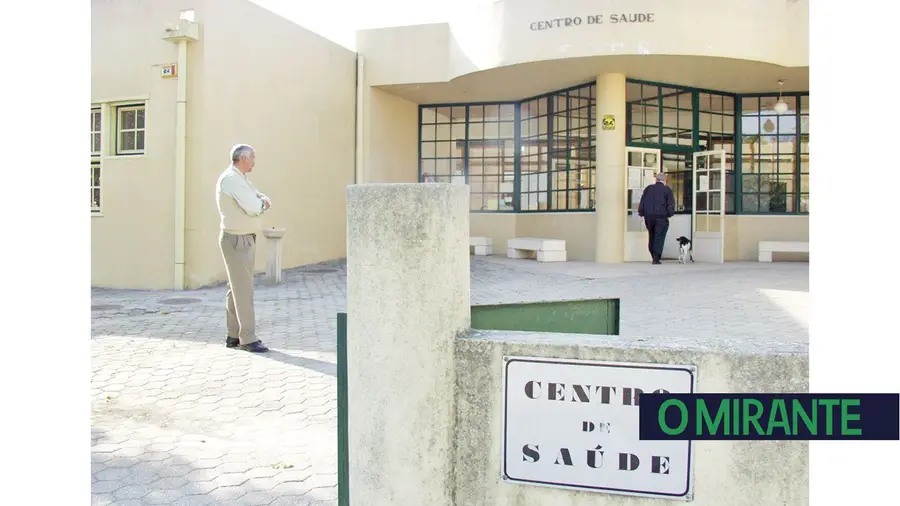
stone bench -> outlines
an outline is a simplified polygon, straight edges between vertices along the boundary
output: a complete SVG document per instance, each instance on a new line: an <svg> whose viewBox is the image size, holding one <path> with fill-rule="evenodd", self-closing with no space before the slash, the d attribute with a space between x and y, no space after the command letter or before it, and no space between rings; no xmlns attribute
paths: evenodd
<svg viewBox="0 0 900 506"><path fill-rule="evenodd" d="M566 251L566 244L565 240L553 239L529 238L516 238L511 239L507 243L507 257L513 259L535 259L539 262L565 262L567 258Z"/></svg>
<svg viewBox="0 0 900 506"><path fill-rule="evenodd" d="M477 256L488 256L492 255L492 239L489 237L481 237L477 236L473 237L470 236L470 253Z"/></svg>
<svg viewBox="0 0 900 506"><path fill-rule="evenodd" d="M797 241L760 241L758 248L758 262L773 262L773 253L777 252L786 253L809 253L809 242Z"/></svg>

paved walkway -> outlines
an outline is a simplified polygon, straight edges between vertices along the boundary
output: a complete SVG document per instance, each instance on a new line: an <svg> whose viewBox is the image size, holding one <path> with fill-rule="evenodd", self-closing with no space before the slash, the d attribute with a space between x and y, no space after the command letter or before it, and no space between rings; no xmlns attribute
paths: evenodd
<svg viewBox="0 0 900 506"><path fill-rule="evenodd" d="M335 314L346 309L345 266L337 261L288 271L285 284L276 287L258 286L256 297L258 333L273 351L260 355L224 348L224 286L186 292L92 290L92 504L141 505L336 505L336 419ZM589 263L542 264L493 257L473 260L472 296L474 304L613 296L622 298L622 334L678 338L723 338L746 341L747 346L801 345L808 341L808 263L699 265L635 265L600 266Z"/></svg>

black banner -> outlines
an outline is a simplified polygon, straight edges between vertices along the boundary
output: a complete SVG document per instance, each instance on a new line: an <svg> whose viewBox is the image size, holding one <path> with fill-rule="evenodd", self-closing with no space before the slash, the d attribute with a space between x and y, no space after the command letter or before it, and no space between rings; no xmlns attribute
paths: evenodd
<svg viewBox="0 0 900 506"><path fill-rule="evenodd" d="M640 397L640 440L900 440L900 394L658 394L646 393Z"/></svg>

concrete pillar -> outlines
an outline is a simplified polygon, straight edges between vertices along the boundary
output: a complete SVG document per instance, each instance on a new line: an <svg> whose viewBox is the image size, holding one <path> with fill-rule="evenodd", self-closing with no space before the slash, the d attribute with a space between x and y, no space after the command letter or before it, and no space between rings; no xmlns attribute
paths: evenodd
<svg viewBox="0 0 900 506"><path fill-rule="evenodd" d="M626 212L626 77L622 74L605 74L597 77L596 88L596 163L597 167L596 188L596 228L595 263L620 263L624 261L624 243ZM614 129L604 129L604 117L613 116L615 123Z"/></svg>
<svg viewBox="0 0 900 506"><path fill-rule="evenodd" d="M469 187L449 184L366 184L348 186L348 241L347 264L349 459L349 496L353 506L385 506L408 505L452 506L455 427L455 370L453 352L455 338L470 327Z"/></svg>

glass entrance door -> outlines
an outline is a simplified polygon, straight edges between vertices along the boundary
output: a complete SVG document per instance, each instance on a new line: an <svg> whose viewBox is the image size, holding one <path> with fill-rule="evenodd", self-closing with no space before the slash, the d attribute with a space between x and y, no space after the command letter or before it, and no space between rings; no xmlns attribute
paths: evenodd
<svg viewBox="0 0 900 506"><path fill-rule="evenodd" d="M650 261L651 257L648 248L648 241L647 230L643 220L638 214L638 208L644 189L655 181L655 175L660 172L661 162L661 150L650 148L626 147L626 218L624 248L624 261L629 262Z"/></svg>
<svg viewBox="0 0 900 506"><path fill-rule="evenodd" d="M694 261L724 263L725 205L725 173L726 151L721 150L697 152L693 156L693 192L692 215L693 228L692 247Z"/></svg>

